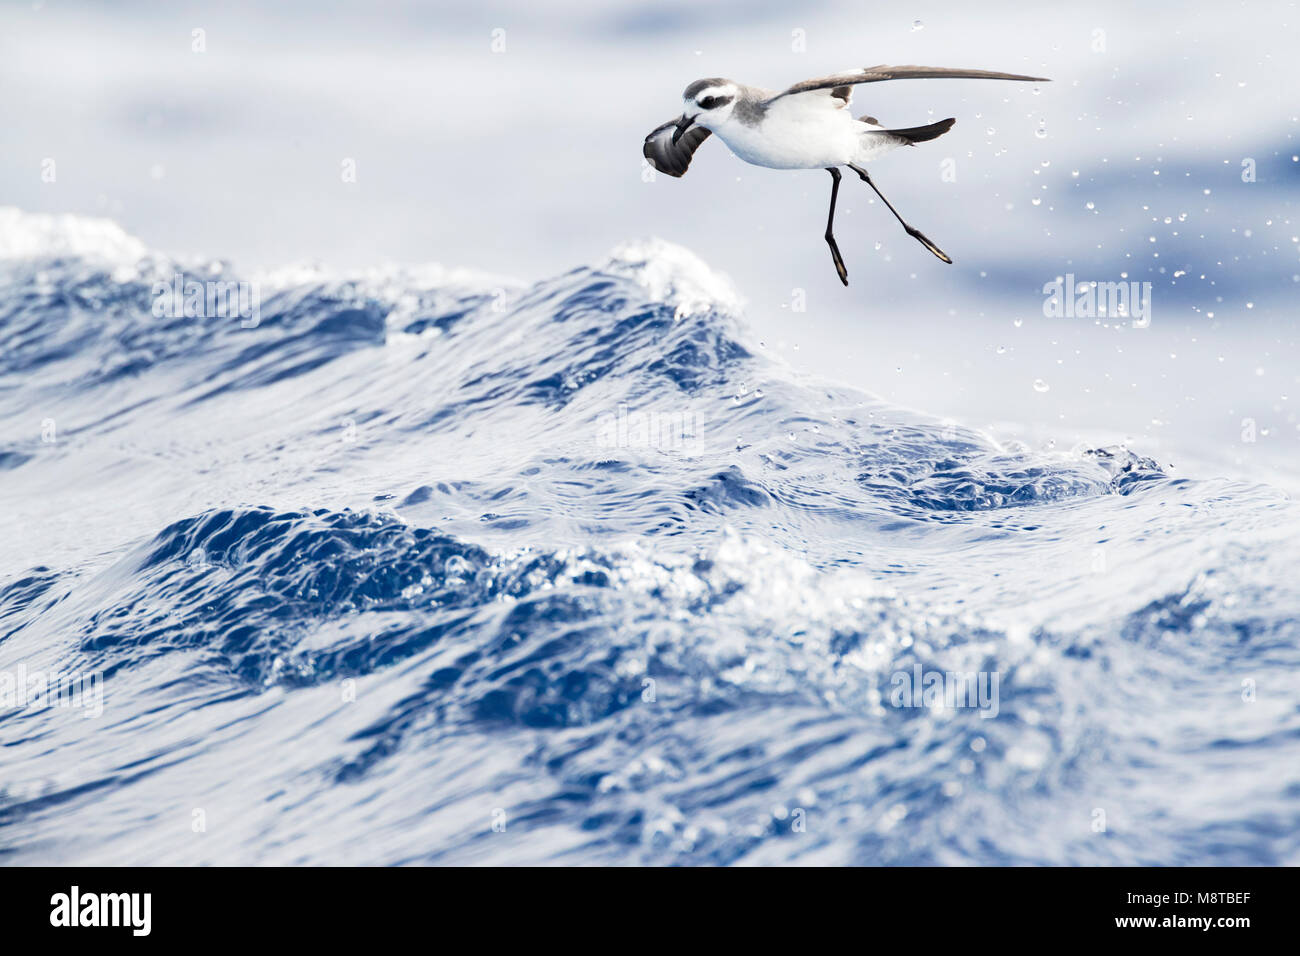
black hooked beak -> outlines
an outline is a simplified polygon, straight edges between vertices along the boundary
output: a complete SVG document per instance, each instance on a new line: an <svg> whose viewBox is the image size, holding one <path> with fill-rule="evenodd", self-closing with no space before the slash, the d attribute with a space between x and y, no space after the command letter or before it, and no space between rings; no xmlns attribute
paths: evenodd
<svg viewBox="0 0 1300 956"><path fill-rule="evenodd" d="M683 114L676 125L671 140L672 145L676 145L681 137L685 132L695 122L695 117Z"/></svg>

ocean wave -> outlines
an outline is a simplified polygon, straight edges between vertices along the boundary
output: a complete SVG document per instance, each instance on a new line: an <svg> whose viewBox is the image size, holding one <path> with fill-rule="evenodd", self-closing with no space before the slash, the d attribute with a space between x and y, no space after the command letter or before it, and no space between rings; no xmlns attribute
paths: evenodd
<svg viewBox="0 0 1300 956"><path fill-rule="evenodd" d="M104 714L95 721L56 705L0 708L0 851L21 862L1139 863L1295 863L1294 780L1259 768L1295 766L1300 728L1286 692L1297 672L1296 511L1286 496L1260 485L1178 478L1138 447L1035 450L791 372L749 339L736 290L686 250L658 241L625 244L602 261L530 285L436 266L342 275L307 266L256 277L259 316L156 314L175 277L241 282L228 264L170 261L105 223L4 212L0 286L0 399L9 420L44 424L2 434L0 464L15 495L0 591L0 673L101 674ZM899 701L899 685L948 674L983 674L991 699ZM213 821L200 836L187 823L196 808Z"/></svg>

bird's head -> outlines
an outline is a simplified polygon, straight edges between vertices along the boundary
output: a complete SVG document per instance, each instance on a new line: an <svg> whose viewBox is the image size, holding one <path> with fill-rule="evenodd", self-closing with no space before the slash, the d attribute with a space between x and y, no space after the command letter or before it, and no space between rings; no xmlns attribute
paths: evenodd
<svg viewBox="0 0 1300 956"><path fill-rule="evenodd" d="M674 144L690 126L697 124L711 130L729 118L734 108L740 91L737 84L722 78L699 79L688 86L683 95L683 113L673 134Z"/></svg>

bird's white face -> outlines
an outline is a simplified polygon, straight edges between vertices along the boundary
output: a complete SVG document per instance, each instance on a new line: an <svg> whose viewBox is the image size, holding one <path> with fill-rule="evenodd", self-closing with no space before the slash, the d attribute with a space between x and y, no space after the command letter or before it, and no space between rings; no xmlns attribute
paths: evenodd
<svg viewBox="0 0 1300 956"><path fill-rule="evenodd" d="M722 80L711 81L698 81L689 86L683 98L683 116L691 119L695 123L713 131L732 115L740 90L734 83Z"/></svg>

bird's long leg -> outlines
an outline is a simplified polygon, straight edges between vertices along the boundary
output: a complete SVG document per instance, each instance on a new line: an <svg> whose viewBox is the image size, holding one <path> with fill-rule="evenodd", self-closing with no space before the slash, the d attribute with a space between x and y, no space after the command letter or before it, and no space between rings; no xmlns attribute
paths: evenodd
<svg viewBox="0 0 1300 956"><path fill-rule="evenodd" d="M833 235L833 222L838 190L842 175L836 167L827 167L828 172L832 175L833 183L827 226L824 238L829 246L838 275L844 285L848 286L847 272L835 239Z"/></svg>
<svg viewBox="0 0 1300 956"><path fill-rule="evenodd" d="M876 186L865 169L851 163L848 167L858 174L861 179L871 187L898 220L908 234L915 238L925 246L928 250L945 263L952 264L952 260L927 237L917 229L905 221Z"/></svg>

